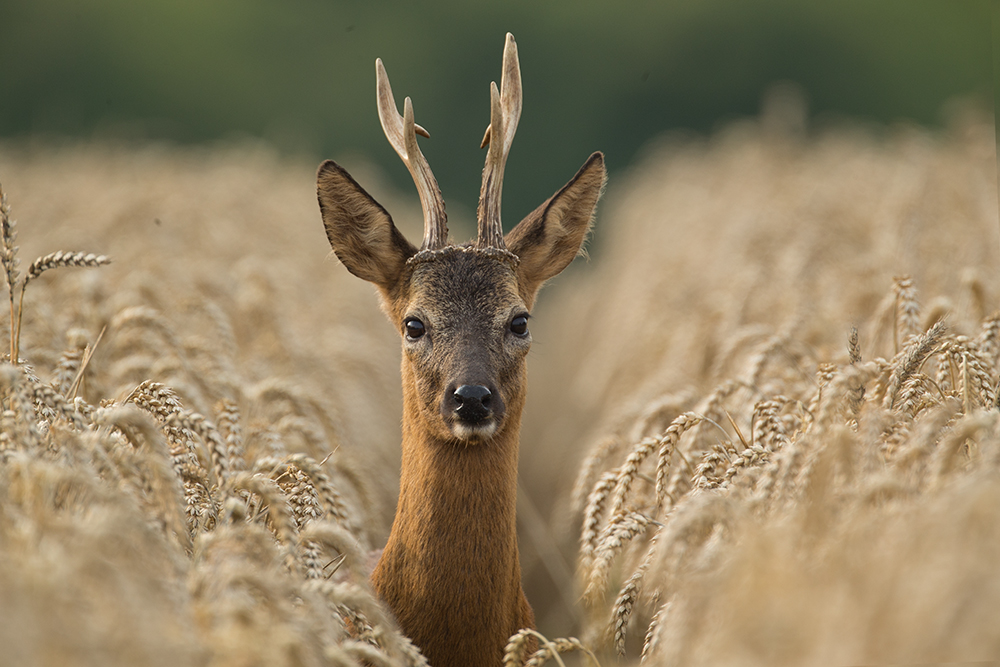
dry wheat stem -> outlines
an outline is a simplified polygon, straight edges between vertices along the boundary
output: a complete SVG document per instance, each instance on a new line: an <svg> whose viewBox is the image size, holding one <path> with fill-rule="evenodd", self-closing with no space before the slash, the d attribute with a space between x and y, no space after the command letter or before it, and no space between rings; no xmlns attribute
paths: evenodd
<svg viewBox="0 0 1000 667"><path fill-rule="evenodd" d="M88 344L85 349L83 356L76 373L66 393L67 397L75 398L83 379L84 375L94 354L106 331L107 327L105 325L101 330L92 344Z"/></svg>
<svg viewBox="0 0 1000 667"><path fill-rule="evenodd" d="M18 361L17 345L15 336L16 320L14 303L15 299L15 286L18 280L18 273L17 268L19 261L16 257L18 247L14 245L17 236L16 222L10 218L10 211L5 193L0 185L0 262L3 266L8 289L10 320L10 362L16 365Z"/></svg>
<svg viewBox="0 0 1000 667"><path fill-rule="evenodd" d="M67 334L68 340L68 346L64 349L56 366L54 376L50 384L54 389L62 394L67 395L70 384L76 375L82 361L87 344L86 339L87 331L79 329L73 329Z"/></svg>

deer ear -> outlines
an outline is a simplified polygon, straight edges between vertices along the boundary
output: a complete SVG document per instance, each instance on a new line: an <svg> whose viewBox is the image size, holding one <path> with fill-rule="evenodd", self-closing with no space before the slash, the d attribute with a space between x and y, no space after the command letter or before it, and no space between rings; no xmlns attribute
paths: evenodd
<svg viewBox="0 0 1000 667"><path fill-rule="evenodd" d="M329 242L336 255L351 273L388 291L395 285L404 268L406 260L417 252L396 228L389 214L351 177L347 171L331 160L327 160L319 168L317 175L317 194L322 217Z"/></svg>
<svg viewBox="0 0 1000 667"><path fill-rule="evenodd" d="M532 299L544 282L561 272L581 250L583 243L592 223L597 203L606 182L606 173L603 154L595 151L588 159L573 178L560 190L517 225L505 238L505 244L510 251L519 257L518 277L522 292Z"/></svg>

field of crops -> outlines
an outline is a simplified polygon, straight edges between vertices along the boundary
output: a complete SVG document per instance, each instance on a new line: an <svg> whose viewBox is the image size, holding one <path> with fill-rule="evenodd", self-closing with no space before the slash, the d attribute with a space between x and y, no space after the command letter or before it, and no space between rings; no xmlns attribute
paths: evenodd
<svg viewBox="0 0 1000 667"><path fill-rule="evenodd" d="M915 127L806 129L796 108L777 99L759 119L735 124L708 138L665 136L627 173L614 173L598 215L591 254L544 291L534 314L528 403L521 442L520 538L526 592L546 636L576 635L607 666L617 651L648 664L821 665L994 659L1000 656L1000 422L997 393L1000 348L1000 230L993 122L972 108L956 107L949 129L936 135ZM16 349L20 364L0 363L0 644L11 665L406 665L422 660L370 593L365 577L392 521L399 462L399 341L370 288L331 259L315 200L315 165L254 146L202 147L17 144L0 146L0 182L5 190L3 264L11 302L0 309L0 350ZM417 198L379 185L379 175L352 164L351 171L391 213L408 238L420 238ZM580 644L563 640L548 649L575 650ZM570 175L554 174L551 190Z"/></svg>

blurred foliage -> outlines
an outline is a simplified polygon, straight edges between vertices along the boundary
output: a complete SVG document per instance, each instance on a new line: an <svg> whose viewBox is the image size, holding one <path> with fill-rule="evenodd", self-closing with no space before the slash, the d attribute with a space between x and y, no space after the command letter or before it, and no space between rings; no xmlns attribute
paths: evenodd
<svg viewBox="0 0 1000 667"><path fill-rule="evenodd" d="M512 31L518 40L524 82L525 110L507 172L508 223L513 222L567 180L593 149L606 151L611 169L627 165L648 138L673 127L707 132L721 122L756 113L762 91L775 81L791 80L803 87L814 117L846 115L887 122L905 118L932 125L939 123L944 102L969 93L989 99L991 78L990 5L984 0L839 0L817 3L788 0L665 2L658 0L475 3L336 0L0 0L0 89L0 136L104 136L196 142L259 136L286 151L333 157L349 165L361 155L384 166L394 181L403 186L408 178L382 137L375 111L373 59L383 58L398 99L413 97L417 120L434 136L422 144L455 218L475 208L483 156L477 147L488 120L488 82L499 77L504 31Z"/></svg>

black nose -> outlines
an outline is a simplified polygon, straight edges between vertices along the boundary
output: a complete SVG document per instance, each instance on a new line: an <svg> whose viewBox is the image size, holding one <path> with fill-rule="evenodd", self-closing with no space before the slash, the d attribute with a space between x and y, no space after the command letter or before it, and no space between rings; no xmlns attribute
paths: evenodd
<svg viewBox="0 0 1000 667"><path fill-rule="evenodd" d="M462 385L455 390L453 397L458 406L455 411L460 420L470 422L480 422L490 416L491 412L492 393L487 387L479 385Z"/></svg>

